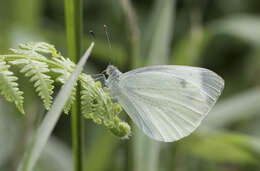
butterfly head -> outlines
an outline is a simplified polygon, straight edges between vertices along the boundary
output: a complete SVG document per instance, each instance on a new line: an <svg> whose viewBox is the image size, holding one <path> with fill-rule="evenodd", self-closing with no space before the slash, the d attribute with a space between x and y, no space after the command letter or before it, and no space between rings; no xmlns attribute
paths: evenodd
<svg viewBox="0 0 260 171"><path fill-rule="evenodd" d="M106 69L106 73L108 76L108 78L106 80L106 86L108 90L111 94L114 98L115 97L118 91L119 86L118 83L120 81L120 77L121 73L116 67L112 65L108 65L108 67Z"/></svg>
<svg viewBox="0 0 260 171"><path fill-rule="evenodd" d="M116 67L112 65L108 65L106 69L106 73L108 76L109 77L112 79L112 78L115 79L113 78L118 78L121 73L117 68L118 67Z"/></svg>
<svg viewBox="0 0 260 171"><path fill-rule="evenodd" d="M118 69L114 66L109 64L106 69L107 70L105 70L107 75L109 76L113 74L115 71L116 70Z"/></svg>

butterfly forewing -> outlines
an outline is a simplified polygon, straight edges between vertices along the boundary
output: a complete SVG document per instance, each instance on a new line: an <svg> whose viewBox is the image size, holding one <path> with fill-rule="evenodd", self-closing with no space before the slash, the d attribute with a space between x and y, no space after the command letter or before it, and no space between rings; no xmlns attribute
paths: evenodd
<svg viewBox="0 0 260 171"><path fill-rule="evenodd" d="M224 82L223 79L213 72L203 68L180 66L169 66L155 66L138 69L125 73L120 76L119 82L120 92L117 98L119 102L131 118L145 134L154 139L167 142L178 140L188 135L195 130L213 106L219 97L224 86Z"/></svg>

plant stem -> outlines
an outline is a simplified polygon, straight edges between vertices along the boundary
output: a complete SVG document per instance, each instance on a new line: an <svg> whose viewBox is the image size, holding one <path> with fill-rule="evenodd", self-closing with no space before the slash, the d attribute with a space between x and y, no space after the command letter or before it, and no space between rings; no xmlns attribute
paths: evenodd
<svg viewBox="0 0 260 171"><path fill-rule="evenodd" d="M126 21L128 28L127 28L129 33L128 36L129 48L130 46L128 53L129 58L128 63L130 66L130 68L136 68L142 66L142 64L140 58L141 53L140 50L140 30L138 24L136 12L132 5L131 1L129 0L120 0L121 5L125 16Z"/></svg>
<svg viewBox="0 0 260 171"><path fill-rule="evenodd" d="M65 0L65 7L66 23L67 41L68 55L72 61L76 63L79 61L79 57L83 54L81 54L82 40L82 22L83 18L82 13L83 10L82 5L82 0ZM80 93L79 95L80 89L79 85L78 83L76 100L72 108L72 112L71 116L72 124L72 142L74 157L74 171L82 171L83 169L83 158L82 160L83 154L83 145L82 140L83 142L82 133L83 129L82 120L80 112Z"/></svg>

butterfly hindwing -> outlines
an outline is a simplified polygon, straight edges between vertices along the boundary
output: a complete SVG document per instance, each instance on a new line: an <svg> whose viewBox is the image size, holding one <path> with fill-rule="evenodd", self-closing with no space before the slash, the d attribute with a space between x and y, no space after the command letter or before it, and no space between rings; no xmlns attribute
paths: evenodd
<svg viewBox="0 0 260 171"><path fill-rule="evenodd" d="M157 140L166 142L178 140L188 135L195 130L210 110L214 105L220 95L224 85L223 79L213 72L203 68L180 66L166 66L155 66L138 69L122 74L119 81L120 93L117 98L119 102L133 120L144 133L150 137Z"/></svg>

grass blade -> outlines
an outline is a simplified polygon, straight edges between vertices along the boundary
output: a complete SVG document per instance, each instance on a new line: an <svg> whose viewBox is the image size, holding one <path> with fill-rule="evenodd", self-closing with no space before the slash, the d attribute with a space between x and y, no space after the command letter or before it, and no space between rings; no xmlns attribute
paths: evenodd
<svg viewBox="0 0 260 171"><path fill-rule="evenodd" d="M155 25L153 26L153 32L152 37L153 37L149 47L148 58L148 63L149 65L160 64L168 64L168 57L170 48L170 44L173 32L174 11L175 7L175 1L173 0L164 0L162 1L158 1L156 4L156 10L154 11L159 11L157 16L154 16Z"/></svg>
<svg viewBox="0 0 260 171"><path fill-rule="evenodd" d="M239 133L222 131L218 133L205 133L198 136L189 137L183 141L180 148L187 151L188 153L196 158L202 158L208 162L221 163L236 163L240 165L244 165L249 164L258 165L259 151L259 137L251 136Z"/></svg>
<svg viewBox="0 0 260 171"><path fill-rule="evenodd" d="M63 86L55 99L51 108L47 113L42 123L36 132L32 142L31 147L28 152L24 157L18 169L20 171L32 171L45 145L51 134L51 133L55 126L63 110L63 108L70 95L71 94L67 92L71 92L83 67L87 60L89 56L94 45L94 43L92 43L84 55L79 62L76 68L73 72L64 86Z"/></svg>
<svg viewBox="0 0 260 171"><path fill-rule="evenodd" d="M254 89L248 90L247 92L241 93L238 95L231 97L228 99L222 101L212 109L212 110L206 119L204 123L210 125L210 127L223 127L226 125L228 125L233 122L249 117L249 113L251 115L255 115L259 113L260 109L259 103L260 99L260 91L259 87Z"/></svg>
<svg viewBox="0 0 260 171"><path fill-rule="evenodd" d="M259 47L260 43L260 20L258 16L250 15L233 15L235 16L230 16L226 18L222 19L216 21L211 23L207 28L208 30L214 34L228 34L242 39L254 46Z"/></svg>

